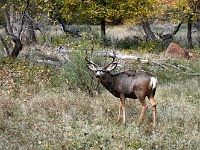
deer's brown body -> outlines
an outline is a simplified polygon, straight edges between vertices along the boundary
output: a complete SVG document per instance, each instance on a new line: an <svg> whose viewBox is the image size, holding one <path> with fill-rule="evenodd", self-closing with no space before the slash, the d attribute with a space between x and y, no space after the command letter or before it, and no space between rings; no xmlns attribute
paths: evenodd
<svg viewBox="0 0 200 150"><path fill-rule="evenodd" d="M91 61L89 61L86 56L87 65L89 69L94 71L96 72L96 76L99 80L102 85L112 94L116 97L120 98L118 121L120 120L121 110L123 113L123 123L125 124L126 120L125 103L125 98L130 98L139 100L142 106L142 110L138 123L139 124L141 123L146 113L146 111L148 107L145 100L145 97L148 97L152 105L154 114L153 113L154 119L153 125L156 126L156 103L154 99L155 92L156 90L157 78L149 73L148 72L144 72L142 71L137 73L131 74L127 74L129 73L122 72L118 74L111 74L110 71L115 69L118 63L114 63L114 58L113 56L113 61L104 67L100 67Z"/></svg>
<svg viewBox="0 0 200 150"><path fill-rule="evenodd" d="M154 96L155 94L155 87L153 90L150 84L153 84L151 80L156 77L146 72L139 72L133 75L130 75L124 72L122 72L118 74L113 75L108 72L107 71L104 75L99 78L100 83L112 94L116 97L120 98L120 94L122 94L126 97L124 98L130 98L134 99Z"/></svg>

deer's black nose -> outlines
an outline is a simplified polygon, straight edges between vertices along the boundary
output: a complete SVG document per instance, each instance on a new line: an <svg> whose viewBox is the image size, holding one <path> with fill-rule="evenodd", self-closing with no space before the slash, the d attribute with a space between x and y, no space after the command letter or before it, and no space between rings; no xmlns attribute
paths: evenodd
<svg viewBox="0 0 200 150"><path fill-rule="evenodd" d="M99 76L97 73L96 78L100 78L100 74Z"/></svg>

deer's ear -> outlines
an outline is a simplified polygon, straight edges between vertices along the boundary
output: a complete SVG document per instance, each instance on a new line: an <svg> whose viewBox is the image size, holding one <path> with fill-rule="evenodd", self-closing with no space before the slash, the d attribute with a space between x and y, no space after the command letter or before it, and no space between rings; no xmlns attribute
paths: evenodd
<svg viewBox="0 0 200 150"><path fill-rule="evenodd" d="M87 66L90 70L95 71L97 71L97 66L91 63L88 63Z"/></svg>
<svg viewBox="0 0 200 150"><path fill-rule="evenodd" d="M107 71L112 71L113 70L117 67L117 63L112 63L105 68L103 69Z"/></svg>

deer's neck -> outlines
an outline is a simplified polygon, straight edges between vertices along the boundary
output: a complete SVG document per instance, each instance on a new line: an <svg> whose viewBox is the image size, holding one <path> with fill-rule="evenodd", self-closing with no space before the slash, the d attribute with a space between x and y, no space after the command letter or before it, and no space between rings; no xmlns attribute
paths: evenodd
<svg viewBox="0 0 200 150"><path fill-rule="evenodd" d="M113 75L109 73L105 73L100 79L100 83L109 91L111 92L113 88L114 84L114 75Z"/></svg>

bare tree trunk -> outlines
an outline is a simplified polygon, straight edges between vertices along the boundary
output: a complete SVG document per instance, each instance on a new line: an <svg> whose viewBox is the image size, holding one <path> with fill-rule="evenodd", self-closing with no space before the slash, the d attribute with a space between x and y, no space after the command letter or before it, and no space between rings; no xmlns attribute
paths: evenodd
<svg viewBox="0 0 200 150"><path fill-rule="evenodd" d="M102 38L105 38L106 34L106 30L105 21L103 18L101 21L101 34Z"/></svg>
<svg viewBox="0 0 200 150"><path fill-rule="evenodd" d="M14 43L15 45L12 52L11 53L10 55L8 52L9 56L16 58L14 57L18 57L17 56L22 49L22 44L19 38L19 36L18 38L15 34L14 36L13 29L11 26L10 20L10 16L7 9L4 9L3 12L5 20L5 29L7 34ZM7 45L6 46L7 48Z"/></svg>
<svg viewBox="0 0 200 150"><path fill-rule="evenodd" d="M192 24L191 17L190 15L188 22L188 30L187 35L188 43L188 47L189 49L193 49L192 36Z"/></svg>
<svg viewBox="0 0 200 150"><path fill-rule="evenodd" d="M14 58L18 56L19 53L22 49L23 45L20 39L23 28L23 27L25 20L25 14L26 10L29 6L29 0L27 0L25 4L26 4L25 8L24 9L21 13L17 14L15 12L11 7L7 7L2 9L3 15L4 15L5 23L5 29L7 34L12 41L13 41L14 45L13 49L10 55L8 52L7 52L9 56ZM0 2L2 5L2 6L6 4L8 2L5 0L0 1ZM13 20L17 20L16 22L12 22ZM8 49L7 44L5 47L4 47ZM19 17L19 19L16 18ZM3 42L2 39L1 41ZM4 44L6 44L5 42ZM9 12L11 13L8 13Z"/></svg>
<svg viewBox="0 0 200 150"><path fill-rule="evenodd" d="M15 44L15 45L12 51L11 56L11 57L16 58L18 55L20 51L21 51L23 46L19 38L13 38L12 40Z"/></svg>
<svg viewBox="0 0 200 150"><path fill-rule="evenodd" d="M175 35L179 30L184 20L184 18L178 25L173 32L172 35Z"/></svg>
<svg viewBox="0 0 200 150"><path fill-rule="evenodd" d="M6 51L6 56L10 56L10 53L6 42L0 33L0 39Z"/></svg>
<svg viewBox="0 0 200 150"><path fill-rule="evenodd" d="M24 44L29 44L27 45L34 43L36 43L37 42L35 33L33 25L33 22L27 17L29 16L24 16L25 18L23 29L21 35L21 40L23 43Z"/></svg>
<svg viewBox="0 0 200 150"><path fill-rule="evenodd" d="M66 28L66 21L64 19L60 18L56 18L61 25L63 32L67 33L65 32L67 31Z"/></svg>
<svg viewBox="0 0 200 150"><path fill-rule="evenodd" d="M148 21L149 20L146 21L141 23L142 26L145 33L147 37L147 39L154 40L156 39L155 35L151 29L150 25Z"/></svg>

